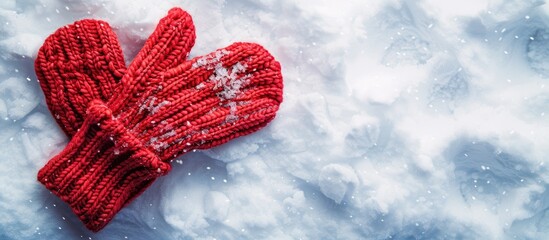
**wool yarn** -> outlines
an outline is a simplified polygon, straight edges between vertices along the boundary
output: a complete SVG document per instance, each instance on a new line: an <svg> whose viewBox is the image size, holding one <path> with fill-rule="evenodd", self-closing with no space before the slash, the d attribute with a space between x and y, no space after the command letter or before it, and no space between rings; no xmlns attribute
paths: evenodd
<svg viewBox="0 0 549 240"><path fill-rule="evenodd" d="M125 72L126 68L122 51L115 34L108 23L100 20L84 19L61 28L47 38L38 52L35 62L35 71L45 96L48 107L58 124L69 137L73 136L82 124L89 102L96 98L106 101L112 96L115 87Z"/></svg>
<svg viewBox="0 0 549 240"><path fill-rule="evenodd" d="M90 230L99 231L110 221L119 210L146 189L156 178L169 172L171 159L192 150L211 148L233 139L259 130L274 118L282 99L282 78L280 65L269 52L259 45L251 43L236 43L203 56L185 60L194 42L194 29L190 15L178 8L170 10L167 17L163 18L120 80L111 98L98 95L88 103L83 119L82 124L63 151L50 160L39 172L38 179L50 190L70 205L73 210ZM173 31L174 22L180 29Z"/></svg>

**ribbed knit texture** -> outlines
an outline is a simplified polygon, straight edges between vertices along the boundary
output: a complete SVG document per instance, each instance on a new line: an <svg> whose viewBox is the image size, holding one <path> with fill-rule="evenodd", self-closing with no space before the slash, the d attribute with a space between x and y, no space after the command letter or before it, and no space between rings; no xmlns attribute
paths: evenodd
<svg viewBox="0 0 549 240"><path fill-rule="evenodd" d="M39 171L38 178L45 186L69 204L90 230L97 231L103 228L121 208L142 192L158 177L167 173L170 169L169 163L171 159L191 150L211 148L233 139L259 130L274 118L282 99L282 79L280 65L263 47L252 43L236 43L207 55L189 60L185 60L194 42L195 35L191 17L180 9L174 8L158 25L116 86L109 91L85 99L87 108L85 114L80 107L74 118L66 117L69 124L73 120L81 125L64 150L52 159ZM74 104L76 91L66 90L66 99L58 100L53 95L47 104ZM49 76L48 68L41 67L42 77ZM64 82L72 80L65 75L57 78ZM51 107L66 116L73 116L62 112L62 108ZM83 81L96 81L92 76ZM105 70L105 60L99 69ZM119 80L114 76L111 81L115 83ZM37 66L42 66L37 58ZM111 71L99 71L103 74ZM43 87L45 92L50 89Z"/></svg>
<svg viewBox="0 0 549 240"><path fill-rule="evenodd" d="M126 68L121 48L115 35L108 23L99 20L85 19L63 27L47 38L38 53L35 63L35 70L41 86L44 92L49 109L61 128L70 138L82 124L86 110L90 101L94 99L109 100L115 87L125 72Z"/></svg>

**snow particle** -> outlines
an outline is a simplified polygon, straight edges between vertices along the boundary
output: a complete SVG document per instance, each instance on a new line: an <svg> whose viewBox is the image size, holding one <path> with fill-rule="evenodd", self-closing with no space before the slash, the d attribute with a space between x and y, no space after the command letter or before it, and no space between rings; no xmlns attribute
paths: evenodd
<svg viewBox="0 0 549 240"><path fill-rule="evenodd" d="M209 70L214 69L215 66L220 63L221 58L229 54L231 52L224 49L220 49L222 50L218 50L213 53L197 59L195 63L193 63L192 67L193 69L201 67L205 67Z"/></svg>
<svg viewBox="0 0 549 240"><path fill-rule="evenodd" d="M242 63L238 62L229 69L223 67L221 63L218 63L215 67L214 73L210 76L209 80L215 83L213 90L222 89L222 91L218 92L217 95L220 99L225 100L229 100L234 98L240 93L240 89L248 82L249 75L239 76L242 73L246 71L247 65Z"/></svg>
<svg viewBox="0 0 549 240"><path fill-rule="evenodd" d="M154 114L156 113L163 107L170 104L171 102L164 100L161 102L157 104L154 103L159 100L155 97L153 96L149 96L141 105L139 111L139 113L144 112L142 111L147 110L150 114Z"/></svg>
<svg viewBox="0 0 549 240"><path fill-rule="evenodd" d="M204 88L205 84L202 82L198 84L195 88L195 89L199 90L203 88Z"/></svg>

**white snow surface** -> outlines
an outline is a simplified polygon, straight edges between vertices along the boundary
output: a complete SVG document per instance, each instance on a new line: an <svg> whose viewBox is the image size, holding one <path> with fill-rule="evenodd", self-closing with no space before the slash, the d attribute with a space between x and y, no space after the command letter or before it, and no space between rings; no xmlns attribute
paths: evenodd
<svg viewBox="0 0 549 240"><path fill-rule="evenodd" d="M549 41L549 6L540 0L381 0L359 1L235 0L173 1L122 0L118 1L20 0L1 0L0 5L0 220L0 239L547 239L549 235ZM37 171L66 144L67 140L48 111L33 69L33 61L43 40L58 28L82 18L105 19L115 28L129 63L160 19L172 6L180 6L193 15L198 37L190 57L203 55L236 41L250 41L264 45L281 63L284 77L284 101L274 121L261 131L210 150L189 153L174 160L172 172L159 179L143 194L120 212L106 228L97 234L88 231L64 203L44 188L36 179Z"/></svg>

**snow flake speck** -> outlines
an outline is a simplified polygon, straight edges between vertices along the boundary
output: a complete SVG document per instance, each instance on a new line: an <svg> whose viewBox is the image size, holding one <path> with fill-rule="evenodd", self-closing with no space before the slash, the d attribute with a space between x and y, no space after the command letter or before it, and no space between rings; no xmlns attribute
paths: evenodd
<svg viewBox="0 0 549 240"><path fill-rule="evenodd" d="M232 66L224 67L221 61L222 57L227 55L231 52L224 49L216 51L212 54L197 59L195 63L191 67L196 68L203 67L208 70L214 70L208 81L214 82L214 90L223 89L216 94L222 100L229 100L235 98L240 93L241 89L248 81L250 75L241 76L247 69L246 63L238 62ZM198 90L202 89L205 85L203 82L194 87Z"/></svg>
<svg viewBox="0 0 549 240"><path fill-rule="evenodd" d="M235 98L241 91L241 89L248 81L251 75L239 76L242 73L246 71L247 65L239 62L232 66L230 70L222 66L220 63L216 65L215 72L210 76L209 80L215 82L214 90L222 88L224 89L216 94L223 100L229 100Z"/></svg>
<svg viewBox="0 0 549 240"><path fill-rule="evenodd" d="M161 107L162 109L162 107L170 104L170 102L166 100L164 100L161 102L157 104L154 103L159 100L156 97L152 96L148 98L140 105L139 114L145 110L149 111L152 114L154 114L158 112Z"/></svg>
<svg viewBox="0 0 549 240"><path fill-rule="evenodd" d="M207 55L200 58L194 63L192 64L192 68L195 69L195 68L204 67L204 66L209 70L213 69L216 65L220 61L222 57L227 55L231 52L224 49L222 49L216 51L212 54Z"/></svg>
<svg viewBox="0 0 549 240"><path fill-rule="evenodd" d="M237 109L236 106L237 106L236 102L229 102L228 105L230 109L229 115L227 115L225 121L228 123L234 122L238 120L238 116L236 114Z"/></svg>

